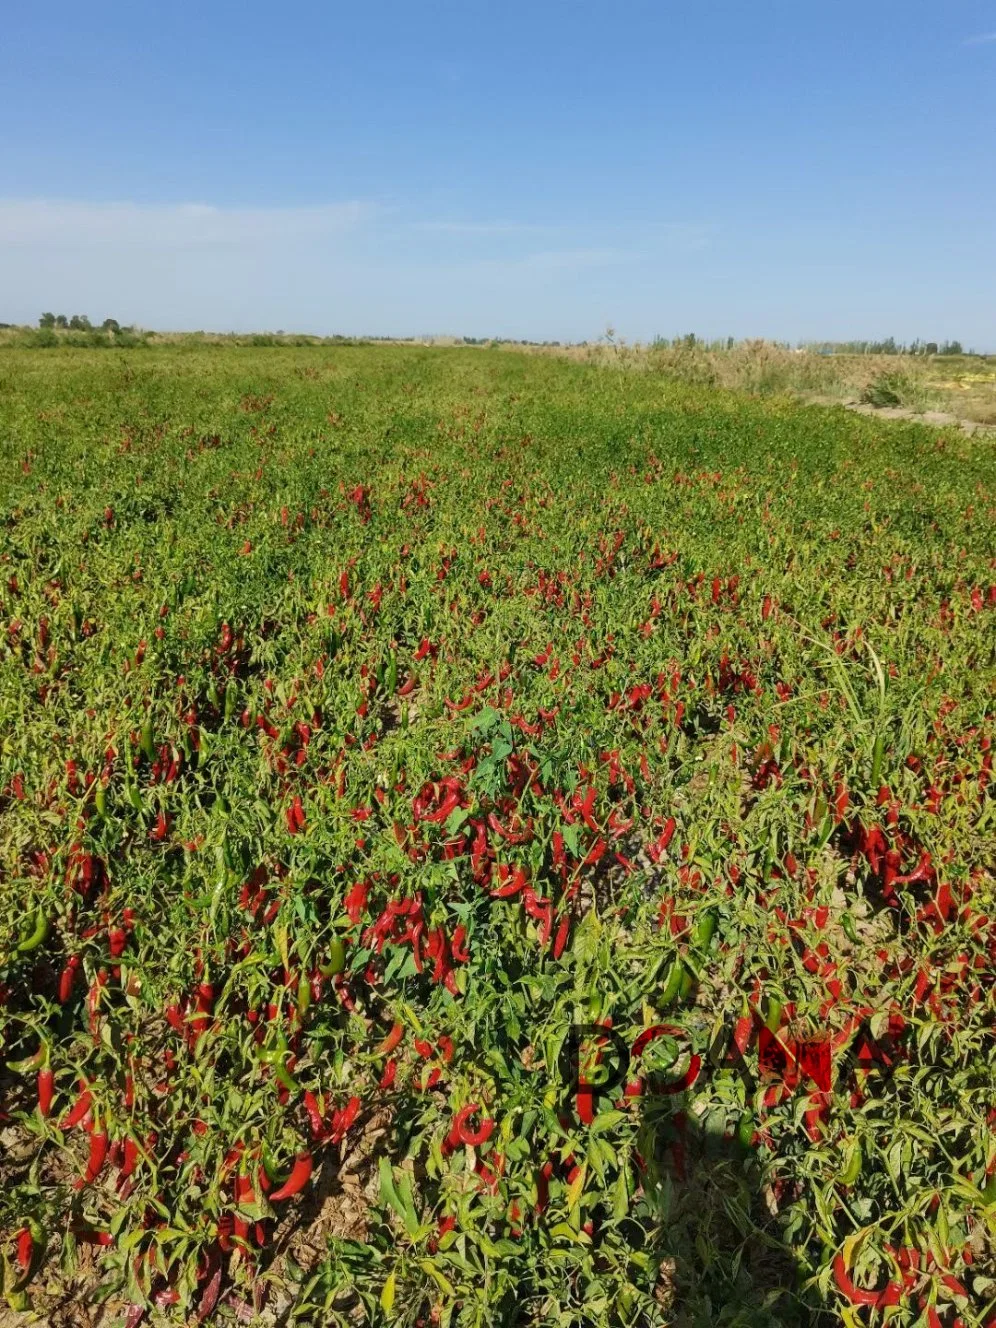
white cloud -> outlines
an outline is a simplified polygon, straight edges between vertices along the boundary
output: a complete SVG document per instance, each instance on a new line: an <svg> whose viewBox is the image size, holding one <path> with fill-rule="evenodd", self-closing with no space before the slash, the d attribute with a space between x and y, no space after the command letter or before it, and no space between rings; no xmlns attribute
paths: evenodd
<svg viewBox="0 0 996 1328"><path fill-rule="evenodd" d="M177 249L319 238L343 233L376 216L379 210L370 204L355 201L315 206L279 208L223 208L205 204L142 204L127 202L96 203L54 200L0 200L0 244L43 246L139 245L146 247Z"/></svg>

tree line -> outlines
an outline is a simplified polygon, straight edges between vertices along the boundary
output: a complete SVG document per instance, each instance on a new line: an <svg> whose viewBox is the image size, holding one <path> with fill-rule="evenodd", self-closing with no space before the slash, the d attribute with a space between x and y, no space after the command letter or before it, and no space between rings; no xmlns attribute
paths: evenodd
<svg viewBox="0 0 996 1328"><path fill-rule="evenodd" d="M40 314L38 324L40 329L58 329L87 332L97 330L114 333L134 330L129 327L123 329L117 320L110 317L106 318L99 325L95 326L86 314L74 314L70 316L48 312Z"/></svg>

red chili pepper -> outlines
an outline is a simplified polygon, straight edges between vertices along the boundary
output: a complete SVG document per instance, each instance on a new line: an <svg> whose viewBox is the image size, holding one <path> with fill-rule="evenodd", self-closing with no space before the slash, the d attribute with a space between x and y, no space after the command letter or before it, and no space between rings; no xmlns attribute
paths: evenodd
<svg viewBox="0 0 996 1328"><path fill-rule="evenodd" d="M74 954L70 956L60 976L58 992L58 999L61 1004L65 1004L70 999L77 975L81 966L81 960L79 955Z"/></svg>
<svg viewBox="0 0 996 1328"><path fill-rule="evenodd" d="M50 1068L45 1067L38 1071L37 1083L39 1112L44 1119L50 1115L51 1106L54 1092L54 1074Z"/></svg>
<svg viewBox="0 0 996 1328"><path fill-rule="evenodd" d="M313 1170L313 1160L310 1151L302 1151L296 1157L290 1174L286 1182L269 1196L271 1202L282 1201L299 1193L309 1181Z"/></svg>
<svg viewBox="0 0 996 1328"><path fill-rule="evenodd" d="M842 1295L852 1304L880 1308L899 1304L901 1299L901 1288L898 1283L889 1282L883 1291L869 1291L856 1287L850 1277L842 1254L838 1254L834 1261L833 1268L835 1280Z"/></svg>
<svg viewBox="0 0 996 1328"><path fill-rule="evenodd" d="M130 1136L126 1136L123 1145L123 1158L119 1173L120 1178L124 1179L131 1175L137 1164L139 1156L139 1148L137 1142Z"/></svg>
<svg viewBox="0 0 996 1328"><path fill-rule="evenodd" d="M361 1106L361 1099L355 1095L350 1100L346 1107L333 1113L331 1138L333 1142L340 1142L355 1121Z"/></svg>
<svg viewBox="0 0 996 1328"><path fill-rule="evenodd" d="M508 898L518 893L527 886L527 879L523 869L518 866L512 868L505 864L500 864L498 870L500 886L490 892L493 897L500 898Z"/></svg>
<svg viewBox="0 0 996 1328"><path fill-rule="evenodd" d="M400 1021L396 1021L390 1031L374 1050L374 1054L379 1056L388 1055L397 1048L404 1036L404 1026Z"/></svg>
<svg viewBox="0 0 996 1328"><path fill-rule="evenodd" d="M574 800L575 810L579 812L589 829L598 834L600 827L594 819L592 814L596 798L596 791L594 787L589 787L582 802L579 794L575 793Z"/></svg>
<svg viewBox="0 0 996 1328"><path fill-rule="evenodd" d="M17 1234L16 1251L16 1258L18 1266L22 1274L26 1274L31 1264L34 1247L33 1237L29 1228L24 1226Z"/></svg>
<svg viewBox="0 0 996 1328"><path fill-rule="evenodd" d="M344 898L343 903L350 920L354 925L358 924L366 907L368 888L365 883L355 883Z"/></svg>
<svg viewBox="0 0 996 1328"><path fill-rule="evenodd" d="M214 1006L215 991L213 985L208 982L202 982L198 984L195 1002L196 1013L190 1019L189 1036L192 1046L206 1032L210 1024Z"/></svg>
<svg viewBox="0 0 996 1328"><path fill-rule="evenodd" d="M553 955L554 959L559 959L565 950L570 930L571 919L570 914L565 914L561 919L555 940L553 950Z"/></svg>
<svg viewBox="0 0 996 1328"><path fill-rule="evenodd" d="M179 1003L175 1002L165 1008L165 1014L167 1021L174 1030L182 1034L185 1030L184 1015Z"/></svg>
<svg viewBox="0 0 996 1328"><path fill-rule="evenodd" d="M322 1116L317 1099L311 1090L306 1090L303 1095L304 1107L308 1115L312 1135L314 1139L320 1139L325 1133L326 1123Z"/></svg>
<svg viewBox="0 0 996 1328"><path fill-rule="evenodd" d="M381 1091L386 1090L392 1086L396 1077L397 1069L397 1063L395 1059L390 1059L386 1062L385 1067L378 1085Z"/></svg>
<svg viewBox="0 0 996 1328"><path fill-rule="evenodd" d="M106 1131L99 1129L95 1129L90 1136L89 1152L87 1168L82 1182L77 1181L77 1188L92 1184L99 1176L106 1160L109 1146L109 1140Z"/></svg>
<svg viewBox="0 0 996 1328"><path fill-rule="evenodd" d="M495 1121L490 1118L483 1118L477 1131L468 1125L468 1121L481 1110L479 1103L473 1103L463 1108L455 1114L451 1131L450 1137L469 1146L477 1146L486 1142L491 1136L495 1127Z"/></svg>
<svg viewBox="0 0 996 1328"><path fill-rule="evenodd" d="M676 829L676 820L671 816L666 823L662 832L655 842L649 847L648 852L652 862L657 863L670 844Z"/></svg>
<svg viewBox="0 0 996 1328"><path fill-rule="evenodd" d="M90 1111L92 1104L91 1094L84 1080L80 1080L80 1093L76 1102L69 1112L59 1123L59 1128L64 1131L74 1127L79 1124Z"/></svg>
<svg viewBox="0 0 996 1328"><path fill-rule="evenodd" d="M169 832L171 819L168 815L161 811L157 815L156 827L149 832L149 836L153 841L160 842L166 838Z"/></svg>

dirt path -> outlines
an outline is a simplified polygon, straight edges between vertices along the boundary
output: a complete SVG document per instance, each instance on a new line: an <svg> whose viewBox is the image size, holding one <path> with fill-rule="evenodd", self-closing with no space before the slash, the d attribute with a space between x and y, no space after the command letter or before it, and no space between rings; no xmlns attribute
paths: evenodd
<svg viewBox="0 0 996 1328"><path fill-rule="evenodd" d="M957 427L970 436L978 434L996 437L996 427L964 418L949 412L934 410L920 412L904 407L879 407L853 399L842 400L824 396L812 396L804 399L810 404L828 406L841 406L856 413L882 419L906 420L936 427Z"/></svg>

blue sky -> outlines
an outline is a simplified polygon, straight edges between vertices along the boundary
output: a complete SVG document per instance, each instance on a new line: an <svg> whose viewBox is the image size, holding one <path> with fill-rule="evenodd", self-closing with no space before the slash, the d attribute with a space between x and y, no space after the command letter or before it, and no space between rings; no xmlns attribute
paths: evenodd
<svg viewBox="0 0 996 1328"><path fill-rule="evenodd" d="M10 0L0 36L0 320L33 321L44 308L160 327L400 334L446 333L572 339L600 336L608 323L632 340L693 330L711 336L954 338L996 351L996 0L779 0L617 1L432 0L353 3L104 0L98 5Z"/></svg>

